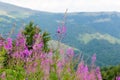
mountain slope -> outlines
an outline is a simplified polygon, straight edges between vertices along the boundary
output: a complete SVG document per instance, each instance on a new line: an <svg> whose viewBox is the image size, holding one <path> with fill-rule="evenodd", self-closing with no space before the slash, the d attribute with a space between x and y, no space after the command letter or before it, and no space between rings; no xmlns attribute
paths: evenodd
<svg viewBox="0 0 120 80"><path fill-rule="evenodd" d="M98 58L97 59L97 63L102 66L111 65L115 65L120 63L120 43L120 30L119 32L120 26L120 13L118 12L82 12L78 13L69 13L68 12L66 21L67 31L66 36L64 40L62 42L75 48L80 49L85 57L89 57L96 53ZM0 2L0 32L4 37L8 37L7 36L14 25L12 24L16 23L15 30L13 37L15 37L15 34L24 27L24 25L31 21L31 20L35 22L42 30L45 30L50 32L53 39L56 40L56 30L60 23L64 15L63 13L53 13L37 11L32 10L15 6L13 5ZM85 40L86 44L84 42Z"/></svg>

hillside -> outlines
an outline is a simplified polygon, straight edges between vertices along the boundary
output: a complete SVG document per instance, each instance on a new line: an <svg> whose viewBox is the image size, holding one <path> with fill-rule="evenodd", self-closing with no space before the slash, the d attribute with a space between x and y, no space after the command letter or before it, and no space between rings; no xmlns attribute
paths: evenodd
<svg viewBox="0 0 120 80"><path fill-rule="evenodd" d="M88 57L96 53L98 58L97 59L97 64L101 65L99 66L112 65L116 65L120 63L120 30L119 32L120 24L120 13L118 12L82 12L78 13L68 13L66 22L67 32L66 37L62 42L69 46L74 47L81 50L83 54L86 57ZM55 32L60 23L62 19L64 14L62 13L53 13L38 11L36 11L24 8L18 7L13 5L0 2L0 32L4 37L8 37L7 36L13 27L15 23L15 30L14 34L16 34L19 30L24 28L24 25L31 21L32 20L36 24L43 30L49 31L51 34L53 39L56 40Z"/></svg>

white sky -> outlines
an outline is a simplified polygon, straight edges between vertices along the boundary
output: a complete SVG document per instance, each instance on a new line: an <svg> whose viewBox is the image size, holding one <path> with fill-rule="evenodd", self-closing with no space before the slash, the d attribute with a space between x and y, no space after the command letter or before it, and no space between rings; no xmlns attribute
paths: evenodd
<svg viewBox="0 0 120 80"><path fill-rule="evenodd" d="M65 11L67 8L69 12L92 12L107 11L120 11L120 0L0 0L0 1L9 3L14 4L18 6L20 6L33 9L36 10L44 11L55 12L65 12Z"/></svg>

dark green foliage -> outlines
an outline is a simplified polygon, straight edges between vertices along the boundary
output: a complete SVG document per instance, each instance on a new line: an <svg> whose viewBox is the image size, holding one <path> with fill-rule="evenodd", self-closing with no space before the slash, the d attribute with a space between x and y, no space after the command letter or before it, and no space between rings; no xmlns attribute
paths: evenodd
<svg viewBox="0 0 120 80"><path fill-rule="evenodd" d="M0 48L0 66L4 66L4 68L7 64L8 55L7 54L5 49L4 48Z"/></svg>
<svg viewBox="0 0 120 80"><path fill-rule="evenodd" d="M103 67L101 70L102 75L103 79L104 80L113 80L111 79L115 80L116 76L119 76L120 74L120 65L115 66Z"/></svg>
<svg viewBox="0 0 120 80"><path fill-rule="evenodd" d="M43 48L43 49L46 53L47 52L49 51L48 42L51 38L49 33L47 32L40 33L42 32L40 28L36 27L38 26L33 24L35 23L31 22L27 25L26 25L24 30L23 33L24 34L26 38L26 43L28 44L26 44L30 50L32 47L31 47L34 43L34 35L37 34L41 33L43 41L43 45L44 43Z"/></svg>
<svg viewBox="0 0 120 80"><path fill-rule="evenodd" d="M34 22L31 22L27 25L26 25L24 30L23 33L24 34L26 38L27 46L29 46L29 48L32 46L34 41L33 40L33 36L38 33L42 31L38 28L37 27L37 26L32 23Z"/></svg>
<svg viewBox="0 0 120 80"><path fill-rule="evenodd" d="M10 57L5 51L5 55L2 57L4 57L3 66L6 67L8 66L8 63L10 58L8 57Z"/></svg>
<svg viewBox="0 0 120 80"><path fill-rule="evenodd" d="M44 32L42 35L43 41L44 46L43 44L43 49L46 53L47 52L49 51L48 42L49 41L51 40L50 34L48 32Z"/></svg>

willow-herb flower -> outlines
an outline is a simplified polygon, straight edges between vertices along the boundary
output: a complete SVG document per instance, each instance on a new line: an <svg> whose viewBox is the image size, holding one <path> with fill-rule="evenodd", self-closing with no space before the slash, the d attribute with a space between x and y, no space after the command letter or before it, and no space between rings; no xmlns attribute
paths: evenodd
<svg viewBox="0 0 120 80"><path fill-rule="evenodd" d="M61 33L61 31L60 27L58 27L57 32L57 33Z"/></svg>
<svg viewBox="0 0 120 80"><path fill-rule="evenodd" d="M92 57L92 63L93 65L96 60L96 55L95 53Z"/></svg>
<svg viewBox="0 0 120 80"><path fill-rule="evenodd" d="M66 27L64 26L62 26L62 33L66 33Z"/></svg>
<svg viewBox="0 0 120 80"><path fill-rule="evenodd" d="M8 51L11 51L12 49L12 39L11 38L7 38L7 40L4 44L4 48Z"/></svg>
<svg viewBox="0 0 120 80"><path fill-rule="evenodd" d="M67 54L69 57L73 57L74 55L74 50L72 48L68 48L67 50Z"/></svg>
<svg viewBox="0 0 120 80"><path fill-rule="evenodd" d="M116 80L120 80L120 76L118 76L117 75Z"/></svg>
<svg viewBox="0 0 120 80"><path fill-rule="evenodd" d="M96 69L96 72L98 80L102 80L102 78L101 74L100 69L98 66Z"/></svg>

